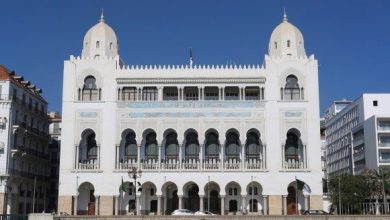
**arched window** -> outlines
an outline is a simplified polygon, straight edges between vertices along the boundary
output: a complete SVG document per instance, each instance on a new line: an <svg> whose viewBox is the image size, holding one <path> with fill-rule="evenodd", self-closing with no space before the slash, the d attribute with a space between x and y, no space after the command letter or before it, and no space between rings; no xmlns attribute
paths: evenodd
<svg viewBox="0 0 390 220"><path fill-rule="evenodd" d="M245 148L246 153L245 156L246 154L247 159L259 159L261 151L261 148L259 140L259 135L254 132L249 132L247 135L246 146L246 150Z"/></svg>
<svg viewBox="0 0 390 220"><path fill-rule="evenodd" d="M91 76L87 76L84 81L84 83L82 91L82 100L85 101L95 101L100 100L100 91L101 90L97 89L95 77Z"/></svg>
<svg viewBox="0 0 390 220"><path fill-rule="evenodd" d="M239 158L240 152L239 139L238 135L234 132L229 132L226 137L227 138L226 143L226 152L225 152L227 157L229 158L230 157Z"/></svg>
<svg viewBox="0 0 390 220"><path fill-rule="evenodd" d="M177 134L173 132L171 132L166 136L165 151L165 156L168 158L177 158L178 154L179 156L179 151L177 138Z"/></svg>
<svg viewBox="0 0 390 220"><path fill-rule="evenodd" d="M91 133L93 134L89 134L87 138L87 160L92 160L97 159L97 146L95 138L95 133Z"/></svg>
<svg viewBox="0 0 390 220"><path fill-rule="evenodd" d="M206 158L218 158L219 156L219 145L218 136L217 134L213 132L209 132L206 136Z"/></svg>
<svg viewBox="0 0 390 220"><path fill-rule="evenodd" d="M286 160L299 160L298 142L299 138L297 134L294 132L290 131L287 133L287 137L285 147L285 156Z"/></svg>
<svg viewBox="0 0 390 220"><path fill-rule="evenodd" d="M152 158L154 159L158 158L158 149L156 137L156 133L154 132L152 132L146 135L145 151L145 154L146 158Z"/></svg>
<svg viewBox="0 0 390 220"><path fill-rule="evenodd" d="M289 75L286 79L286 83L285 86L282 90L282 99L287 100L300 100L303 98L303 94L301 97L301 90L298 83L298 79L297 77L293 75ZM302 87L302 91L303 93L303 89Z"/></svg>
<svg viewBox="0 0 390 220"><path fill-rule="evenodd" d="M186 159L194 158L198 158L199 154L199 145L198 136L195 132L191 132L186 135L185 151Z"/></svg>
<svg viewBox="0 0 390 220"><path fill-rule="evenodd" d="M135 137L135 133L133 132L131 132L125 136L125 157L133 157L131 158L137 157L137 146Z"/></svg>

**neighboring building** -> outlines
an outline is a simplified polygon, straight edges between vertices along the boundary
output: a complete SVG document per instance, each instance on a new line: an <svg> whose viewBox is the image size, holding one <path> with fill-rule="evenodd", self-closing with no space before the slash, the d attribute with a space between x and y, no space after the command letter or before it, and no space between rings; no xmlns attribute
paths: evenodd
<svg viewBox="0 0 390 220"><path fill-rule="evenodd" d="M48 151L49 136L48 134L47 103L41 95L41 90L29 81L0 65L0 102L1 106L0 115L0 168L1 172L0 177L0 204L3 209L2 213L13 214L24 214L34 212L41 212L46 210L48 204L47 195L50 186L48 182L50 171L50 163Z"/></svg>
<svg viewBox="0 0 390 220"><path fill-rule="evenodd" d="M318 63L314 56L306 56L303 37L300 31L285 18L273 31L269 43L269 51L262 66L248 65L195 65L133 66L124 65L118 53L117 39L114 31L105 22L103 18L85 34L81 58L72 56L64 62L62 139L59 196L59 211L71 214L90 215L113 215L135 212L139 214L168 214L174 209L207 210L224 214L235 213L243 208L254 214L296 214L298 209L322 209L322 184L320 127L319 108ZM133 169L143 170L142 176L138 180L141 186L140 191L133 192L132 181L127 172ZM312 189L304 192L296 187L296 177L306 183ZM124 195L118 192L123 178L126 186Z"/></svg>
<svg viewBox="0 0 390 220"><path fill-rule="evenodd" d="M325 129L325 120L326 119L322 118L320 120L320 125L321 145L321 162L322 174L323 194L323 210L328 211L329 213L330 209L331 203L330 199L328 195L328 182L327 165L326 160L327 156L326 151L327 151L326 146L327 146L326 142Z"/></svg>
<svg viewBox="0 0 390 220"><path fill-rule="evenodd" d="M48 112L49 122L49 132L51 139L49 146L49 152L51 164L50 173L50 183L49 198L49 202L48 211L52 212L53 211L57 211L58 204L58 194L59 172L60 151L61 141L61 115L57 112Z"/></svg>
<svg viewBox="0 0 390 220"><path fill-rule="evenodd" d="M345 173L359 175L366 169L376 169L382 165L390 165L390 94L364 94L354 101L345 106L342 110L335 114L329 114L326 120L327 162L327 170L329 175L335 175ZM334 103L331 108L334 108Z"/></svg>

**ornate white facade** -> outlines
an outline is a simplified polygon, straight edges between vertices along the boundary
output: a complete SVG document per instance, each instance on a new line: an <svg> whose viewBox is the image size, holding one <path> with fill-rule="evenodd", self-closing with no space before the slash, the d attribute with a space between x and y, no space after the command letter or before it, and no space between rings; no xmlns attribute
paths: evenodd
<svg viewBox="0 0 390 220"><path fill-rule="evenodd" d="M262 66L248 65L224 65L150 66L124 65L119 56L116 35L102 17L97 25L90 29L84 39L82 57L72 57L64 62L62 140L59 193L59 211L75 214L117 215L131 212L142 213L168 214L175 209L207 210L224 214L233 213L245 209L256 214L295 214L295 177L310 185L311 193L298 191L298 209L322 209L321 156L318 79L318 64L313 55L306 57L302 33L284 18L281 24L276 27L271 36L268 53ZM135 194L128 189L123 193L119 193L122 178L129 189L131 180L126 173L134 167L143 172L139 180L142 189Z"/></svg>

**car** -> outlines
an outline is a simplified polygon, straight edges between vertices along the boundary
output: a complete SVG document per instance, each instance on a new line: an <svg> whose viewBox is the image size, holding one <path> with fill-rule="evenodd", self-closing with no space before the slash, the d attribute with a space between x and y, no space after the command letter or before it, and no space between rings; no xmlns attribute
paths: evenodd
<svg viewBox="0 0 390 220"><path fill-rule="evenodd" d="M176 209L178 210L174 210L171 215L193 215L195 214L191 211L186 209Z"/></svg>
<svg viewBox="0 0 390 220"><path fill-rule="evenodd" d="M196 211L194 215L217 215L208 211L197 211L197 213Z"/></svg>
<svg viewBox="0 0 390 220"><path fill-rule="evenodd" d="M307 210L302 213L305 215L328 215L328 213L322 210Z"/></svg>

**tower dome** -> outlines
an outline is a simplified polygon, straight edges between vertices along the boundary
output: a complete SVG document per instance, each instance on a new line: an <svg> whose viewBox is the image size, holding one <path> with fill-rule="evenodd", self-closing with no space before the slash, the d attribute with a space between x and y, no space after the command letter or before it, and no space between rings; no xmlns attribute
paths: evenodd
<svg viewBox="0 0 390 220"><path fill-rule="evenodd" d="M282 23L277 26L272 32L269 44L269 55L272 56L284 57L289 56L302 57L306 57L304 46L304 41L303 36L299 29L292 24L288 22L287 16L284 12Z"/></svg>
<svg viewBox="0 0 390 220"><path fill-rule="evenodd" d="M118 45L117 38L115 33L111 27L105 23L103 12L98 23L88 30L84 38L83 43L82 57L94 57L92 58L101 57L115 57L118 53Z"/></svg>

